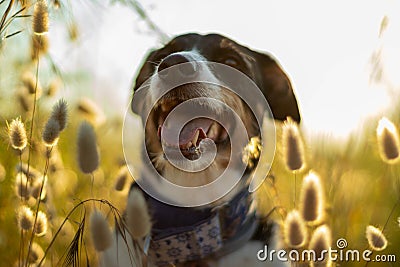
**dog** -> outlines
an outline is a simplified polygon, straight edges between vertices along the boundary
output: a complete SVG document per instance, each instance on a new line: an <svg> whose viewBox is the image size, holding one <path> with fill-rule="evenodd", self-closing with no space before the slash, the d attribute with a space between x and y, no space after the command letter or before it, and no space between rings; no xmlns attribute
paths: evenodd
<svg viewBox="0 0 400 267"><path fill-rule="evenodd" d="M219 190L215 196L212 191L199 195L204 204L187 206L165 203L149 195L147 190L142 190L153 222L151 235L148 239L148 266L286 266L285 263L273 262L268 263L257 260L257 252L267 243L273 246L276 227L257 216L257 210L253 196L248 189L248 177L257 165L258 158L254 158L251 164L233 152L235 146L245 146L238 141L233 145L240 124L248 137L260 139L261 127L257 122L255 109L235 93L219 83L221 79L216 69L220 66L239 72L252 82L260 91L260 96L266 100L269 105L273 119L282 121L289 117L300 123L300 114L296 98L289 78L274 58L267 54L254 51L224 36L217 34L203 35L191 33L175 37L162 48L151 51L145 60L137 76L134 87L134 96L140 100L132 104L132 110L142 118L144 130L144 148L142 152L149 160L156 173L171 183L183 187L200 187L214 183L229 165L234 171L244 164L244 169L238 182L222 197ZM131 266L132 262L127 255L129 250L122 248L127 245L119 239L114 246L104 253L101 266ZM173 130L180 126L174 123L174 119L187 112L179 110L180 104L197 99L201 99L197 104L200 114L203 110L216 115L196 118L183 123L179 133ZM210 140L214 144L215 154L211 163L200 167L200 158L207 158L207 150L202 150ZM182 201L193 201L200 204L194 195L186 194ZM175 117L167 118L176 108ZM230 114L233 110L238 124ZM178 80L185 80L180 84L173 84ZM239 74L230 76L234 81ZM132 188L142 189L135 183ZM168 158L165 153L172 150ZM200 82L203 77L207 82ZM163 87L171 89L162 91Z"/></svg>

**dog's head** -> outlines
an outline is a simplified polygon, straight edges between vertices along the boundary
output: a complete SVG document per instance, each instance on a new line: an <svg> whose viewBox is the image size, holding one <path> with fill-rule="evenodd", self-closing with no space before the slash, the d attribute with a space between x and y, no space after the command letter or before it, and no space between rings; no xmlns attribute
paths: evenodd
<svg viewBox="0 0 400 267"><path fill-rule="evenodd" d="M172 80L196 78L200 69L214 80L218 81L218 74L204 62L215 62L224 64L240 71L250 78L259 88L269 104L274 118L278 120L284 120L289 116L299 123L300 117L297 102L288 77L278 64L271 56L251 50L223 36L216 34L203 35L195 34L187 34L176 37L163 47L150 53L146 59L136 79L134 90L139 89L147 80L148 86L140 106L133 107L134 112L143 116L143 107L151 107L150 114L144 122L147 153L158 172L173 183L184 186L196 186L208 184L220 175L227 165L231 151L231 138L226 132L235 132L236 124L231 122L221 123L209 118L197 118L187 122L181 130L178 138L170 137L173 132L165 121L170 112L178 105L186 101L197 98L203 98L201 105L217 114L221 119L230 120L229 116L223 116L226 112L224 103L234 111L243 123L249 137L258 136L260 131L250 107L237 95L231 91L215 83L192 82L179 85L158 98L159 88ZM199 147L202 140L211 139L216 145L217 153L213 163L199 172L189 172L181 170L172 164L165 158L163 147L176 147L188 161L195 161L203 151ZM173 67L177 67L180 63L183 67L174 72L170 71Z"/></svg>

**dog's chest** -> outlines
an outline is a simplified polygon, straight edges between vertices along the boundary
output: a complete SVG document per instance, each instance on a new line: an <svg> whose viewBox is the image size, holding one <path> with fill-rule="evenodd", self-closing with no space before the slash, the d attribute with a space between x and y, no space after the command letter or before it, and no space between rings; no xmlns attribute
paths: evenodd
<svg viewBox="0 0 400 267"><path fill-rule="evenodd" d="M231 201L220 207L202 209L186 208L171 206L158 201L150 197L147 198L149 209L153 215L155 220L152 231L152 237L149 243L149 257L159 266L163 266L169 263L179 264L185 262L192 261L196 261L209 258L220 258L236 250L245 244L250 240L258 225L258 221L255 214L255 210L251 208L252 196L246 189L237 194Z"/></svg>

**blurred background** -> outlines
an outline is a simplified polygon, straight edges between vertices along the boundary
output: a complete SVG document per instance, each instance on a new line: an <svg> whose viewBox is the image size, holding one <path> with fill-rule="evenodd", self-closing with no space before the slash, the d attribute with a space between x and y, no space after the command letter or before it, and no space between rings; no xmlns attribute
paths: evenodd
<svg viewBox="0 0 400 267"><path fill-rule="evenodd" d="M221 33L253 49L268 52L277 57L291 78L299 97L305 125L314 131L327 131L344 136L361 125L360 121L392 104L394 94L400 82L396 72L399 68L400 57L398 32L400 28L400 21L396 15L400 10L399 1L303 1L294 3L290 1L251 1L235 4L227 0L215 1L158 1L145 0L132 4L118 2L110 6L102 1L97 3L89 1L70 1L73 16L71 27L77 27L79 31L77 42L70 44L64 40L68 34L64 26L55 25L50 30L49 36L53 44L50 50L56 61L66 69L83 69L90 72L90 77L94 80L91 90L98 103L115 112L121 112L129 95L133 78L147 52L152 48L161 46L163 41L137 12L137 5L141 6L147 13L148 18L165 34L170 37L189 32L209 33L214 32ZM376 76L380 76L379 83Z"/></svg>

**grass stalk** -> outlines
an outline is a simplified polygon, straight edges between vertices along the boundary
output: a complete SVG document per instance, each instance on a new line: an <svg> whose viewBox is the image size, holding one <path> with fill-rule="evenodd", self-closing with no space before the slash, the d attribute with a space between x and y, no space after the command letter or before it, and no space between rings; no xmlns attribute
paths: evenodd
<svg viewBox="0 0 400 267"><path fill-rule="evenodd" d="M53 147L49 147L48 149L47 147L45 168L44 170L43 177L40 190L37 204L36 209L33 227L33 229L30 237L28 249L26 260L26 267L28 267L28 261L31 251L31 249L35 233L35 229L37 222L38 214L41 202L41 198L44 186L46 180L45 178L47 174L49 166L50 160L50 156L52 148Z"/></svg>

